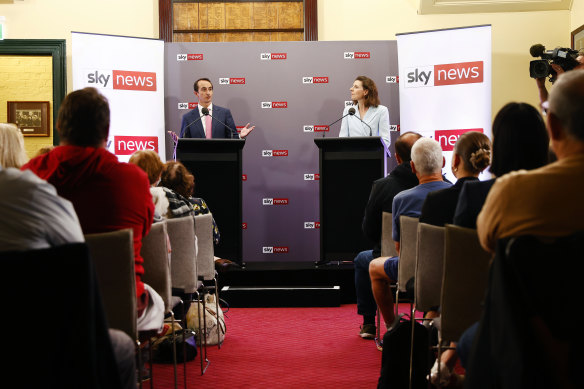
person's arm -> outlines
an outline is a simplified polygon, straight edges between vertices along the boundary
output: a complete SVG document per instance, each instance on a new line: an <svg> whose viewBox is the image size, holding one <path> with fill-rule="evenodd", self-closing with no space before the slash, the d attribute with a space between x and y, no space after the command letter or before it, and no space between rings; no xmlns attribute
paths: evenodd
<svg viewBox="0 0 584 389"><path fill-rule="evenodd" d="M381 110L380 111L380 115L378 127L379 131L379 135L384 141L389 148L391 140L390 135L390 120L388 108L380 105Z"/></svg>
<svg viewBox="0 0 584 389"><path fill-rule="evenodd" d="M400 218L399 211L400 213L399 206L400 200L394 196L394 200L392 204L392 238L394 242L396 250L399 257L400 249L400 223L399 216Z"/></svg>
<svg viewBox="0 0 584 389"><path fill-rule="evenodd" d="M483 207L477 218L477 231L480 242L483 248L488 251L494 253L496 248L497 240L501 238L505 237L505 230L506 226L503 224L506 218L513 212L509 210L508 194L514 192L504 189L508 186L509 180L509 176L505 176L497 179L490 190Z"/></svg>
<svg viewBox="0 0 584 389"><path fill-rule="evenodd" d="M536 84L538 89L538 93L540 102L540 107L542 110L542 112L545 111L544 103L548 100L548 95L549 95L545 85L546 78L545 77L543 78L537 78L536 80Z"/></svg>

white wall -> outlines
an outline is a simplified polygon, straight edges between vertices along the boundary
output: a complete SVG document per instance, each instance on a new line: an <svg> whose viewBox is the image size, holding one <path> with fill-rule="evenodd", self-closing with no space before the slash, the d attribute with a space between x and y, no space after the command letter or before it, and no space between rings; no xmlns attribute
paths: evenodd
<svg viewBox="0 0 584 389"><path fill-rule="evenodd" d="M6 39L67 39L67 86L69 92L72 88L71 59L71 31L153 38L158 38L158 0L23 0L16 1L12 4L0 4L0 16L5 16Z"/></svg>
<svg viewBox="0 0 584 389"><path fill-rule="evenodd" d="M538 42L550 49L559 46L570 47L570 19L581 18L584 6L584 1L578 0L573 2L580 4L571 11L547 11L533 12L435 15L418 15L414 3L409 0L318 0L318 24L320 40L392 40L399 33L456 27L488 24L492 25L493 71L493 91L492 104L493 116L508 101L525 101L537 106L538 100L537 91L534 80L529 78L529 62L533 59L529 53L530 46Z"/></svg>

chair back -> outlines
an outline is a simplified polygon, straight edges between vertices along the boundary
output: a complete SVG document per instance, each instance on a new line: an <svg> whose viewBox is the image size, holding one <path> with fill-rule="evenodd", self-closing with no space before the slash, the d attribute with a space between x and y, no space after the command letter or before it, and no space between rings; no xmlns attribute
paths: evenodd
<svg viewBox="0 0 584 389"><path fill-rule="evenodd" d="M414 291L415 299L415 306L418 311L428 311L440 305L444 254L444 234L445 228L441 226L436 226L425 223L419 223L418 228L418 248L415 275L415 287Z"/></svg>
<svg viewBox="0 0 584 389"><path fill-rule="evenodd" d="M417 251L418 227L418 218L402 215L400 218L400 256L398 266L398 277L397 284L400 292L406 292L406 282L415 275L415 270Z"/></svg>
<svg viewBox="0 0 584 389"><path fill-rule="evenodd" d="M211 213L195 216L195 233L197 237L198 243L197 266L197 275L205 280L213 280L215 277L214 250L213 245L213 227L212 222L213 218Z"/></svg>
<svg viewBox="0 0 584 389"><path fill-rule="evenodd" d="M108 323L111 328L116 328L126 333L133 339L137 339L137 312L133 234L132 229L125 229L103 233L86 234L85 237L91 258L95 266L98 282Z"/></svg>
<svg viewBox="0 0 584 389"><path fill-rule="evenodd" d="M72 388L81 387L122 388L111 343L95 272L86 244L76 243L52 248L35 250L0 252L0 293L3 297L3 307L6 313L0 325L0 329L5 335L2 345L10 356L3 361L0 371L5 381L23 382L18 386L35 388L39 387ZM15 322L6 318L11 314L25 315L26 319Z"/></svg>
<svg viewBox="0 0 584 389"><path fill-rule="evenodd" d="M156 291L161 297L165 306L165 312L168 313L172 309L171 302L172 297L171 288L170 264L167 244L168 240L166 221L153 224L147 236L142 239L141 255L144 260L144 273L142 280Z"/></svg>
<svg viewBox="0 0 584 389"><path fill-rule="evenodd" d="M441 296L441 335L443 339L455 341L459 339L462 334L470 325L479 320L482 310L482 305L488 280L488 271L491 255L481 247L476 230L448 224L445 227L443 276Z"/></svg>
<svg viewBox="0 0 584 389"><path fill-rule="evenodd" d="M167 230L170 241L171 249L171 280L173 288L180 289L188 294L196 292L198 286L197 279L196 257L197 253L196 249L195 230L194 219L191 215L186 217L176 218L167 220Z"/></svg>
<svg viewBox="0 0 584 389"><path fill-rule="evenodd" d="M392 257L398 255L395 246L392 235L393 226L392 225L393 221L391 212L382 212L382 227L381 250L381 257Z"/></svg>

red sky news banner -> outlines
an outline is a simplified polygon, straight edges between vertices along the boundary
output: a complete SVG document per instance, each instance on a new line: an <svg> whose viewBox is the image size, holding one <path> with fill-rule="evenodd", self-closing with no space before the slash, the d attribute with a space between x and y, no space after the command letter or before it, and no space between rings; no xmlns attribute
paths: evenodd
<svg viewBox="0 0 584 389"><path fill-rule="evenodd" d="M158 152L162 160L166 161L165 142L164 95L164 42L160 40L80 33L73 32L72 37L73 81L73 90L89 87L96 87L109 101L111 122L107 149L116 155L120 161L127 162L135 151L147 149Z"/></svg>
<svg viewBox="0 0 584 389"><path fill-rule="evenodd" d="M450 169L453 146L460 135L468 131L481 131L491 138L491 25L479 26L400 34L397 35L399 64L400 132L414 131L436 140L441 144L447 163L443 171L452 182L456 181ZM490 177L490 173L483 173L480 178L485 179Z"/></svg>

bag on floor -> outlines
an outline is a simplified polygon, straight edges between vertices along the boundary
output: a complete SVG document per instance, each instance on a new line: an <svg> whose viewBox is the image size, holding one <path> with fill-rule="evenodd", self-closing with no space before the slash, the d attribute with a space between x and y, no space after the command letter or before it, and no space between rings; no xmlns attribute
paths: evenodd
<svg viewBox="0 0 584 389"><path fill-rule="evenodd" d="M205 294L205 313L203 316L203 303L196 301L192 302L187 313L187 327L197 334L197 343L200 347L202 343L201 335L205 336L207 345L215 345L223 343L226 331L226 327L224 318L224 314L220 306L217 312L216 300L217 296L214 294ZM201 329L199 329L199 314L201 317ZM206 332L205 329L204 319L206 322Z"/></svg>
<svg viewBox="0 0 584 389"><path fill-rule="evenodd" d="M195 359L197 352L195 337L192 331L188 330L184 330L176 323L175 328L176 350L177 362L183 362L185 357L187 362ZM153 362L158 363L173 363L173 336L171 330L168 330L165 335L153 341L152 344ZM183 332L184 334L184 341L183 338Z"/></svg>
<svg viewBox="0 0 584 389"><path fill-rule="evenodd" d="M411 339L412 325L410 321L401 321L392 330L387 332L383 338L383 345L381 369L381 373L378 382L377 389L392 388L409 388L410 362ZM427 388L427 381L426 377L429 373L429 352L428 331L422 324L415 322L414 335L414 346L413 375L412 388L416 389Z"/></svg>

